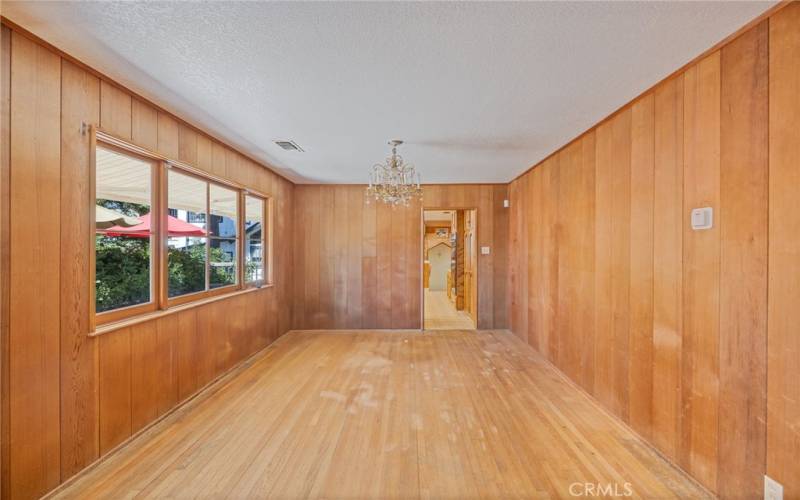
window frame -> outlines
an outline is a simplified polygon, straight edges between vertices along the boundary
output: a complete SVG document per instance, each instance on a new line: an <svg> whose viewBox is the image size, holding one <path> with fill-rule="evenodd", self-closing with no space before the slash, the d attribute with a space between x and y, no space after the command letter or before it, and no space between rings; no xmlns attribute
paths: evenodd
<svg viewBox="0 0 800 500"><path fill-rule="evenodd" d="M95 312L95 324L100 325L110 323L133 316L158 310L160 303L160 276L162 270L160 264L160 250L157 237L162 224L161 218L151 216L160 212L160 201L159 184L157 180L159 173L159 161L150 157L134 152L103 140L97 140L92 146L92 161L91 198L92 202L90 212L92 230L90 251L91 257L90 274L91 306ZM96 313L96 237L98 233L96 227L96 148L106 149L120 155L127 156L150 164L150 210L151 218L150 241L150 300L145 303L122 307Z"/></svg>
<svg viewBox="0 0 800 500"><path fill-rule="evenodd" d="M242 269L243 283L246 288L260 288L271 285L272 281L270 271L272 267L271 262L272 253L270 244L272 224L268 217L273 212L270 209L270 198L251 191L244 191L242 194L242 207L244 214L242 222L242 246L244 251L245 245L249 245L250 238L244 238L244 232L247 214L246 213L246 201L247 197L256 198L260 200L262 204L261 222L262 224L260 241L262 246L262 271L263 277L259 280L247 281L246 273L246 269ZM246 258L243 254L242 266L246 266ZM263 257L266 252L266 258Z"/></svg>
<svg viewBox="0 0 800 500"><path fill-rule="evenodd" d="M206 183L206 225L205 248L206 252L205 267L205 290L185 294L173 297L168 296L169 284L168 267L168 236L166 230L161 242L162 251L165 256L162 263L165 275L163 286L164 290L163 302L166 308L190 302L241 290L240 262L241 258L241 203L242 193L245 188L240 187L208 177L176 164L171 161L166 161L164 167L164 178L162 182L162 186L165 193L165 208L162 218L166 219L168 212L168 196L169 190L168 173L171 169L182 175L192 177ZM237 283L214 288L210 287L210 250L211 246L210 223L211 219L210 206L210 190L212 184L237 192L237 235L236 239L237 253L237 258L235 263L237 267ZM216 238L220 239L234 239L232 238Z"/></svg>
<svg viewBox="0 0 800 500"><path fill-rule="evenodd" d="M90 269L88 286L90 294L89 306L92 333L96 326L107 325L154 313L167 311L175 306L188 306L194 302L203 303L208 299L247 290L273 286L272 275L272 196L205 172L190 165L135 145L92 127L89 188L91 200ZM101 312L96 311L95 275L96 257L95 239L97 235L95 221L96 189L96 152L98 147L106 149L144 161L151 164L151 214L158 214L151 218L151 300L147 303L124 307ZM206 233L205 290L169 298L168 247L168 174L169 170L198 179L206 183ZM210 225L211 216L210 193L212 184L235 192L237 201L236 239L236 283L215 288L210 288L210 248L211 244ZM262 246L267 255L264 280L258 285L254 282L246 283L244 246L245 196L259 197L263 202L263 220L269 231L262 230Z"/></svg>

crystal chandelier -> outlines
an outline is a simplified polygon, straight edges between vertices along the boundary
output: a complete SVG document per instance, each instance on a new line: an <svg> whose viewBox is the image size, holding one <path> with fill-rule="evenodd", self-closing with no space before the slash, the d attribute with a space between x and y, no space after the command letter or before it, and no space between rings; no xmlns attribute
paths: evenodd
<svg viewBox="0 0 800 500"><path fill-rule="evenodd" d="M367 188L367 204L370 198L395 206L408 206L413 198L422 198L422 190L420 186L420 179L413 165L405 163L402 157L397 154L397 147L404 142L400 140L393 140L388 143L392 146L392 154L382 163L374 164L370 178L370 182Z"/></svg>

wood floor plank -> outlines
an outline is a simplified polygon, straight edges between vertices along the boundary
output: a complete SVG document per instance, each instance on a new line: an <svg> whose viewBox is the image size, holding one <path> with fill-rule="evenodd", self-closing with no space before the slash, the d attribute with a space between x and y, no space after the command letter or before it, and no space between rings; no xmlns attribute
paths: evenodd
<svg viewBox="0 0 800 500"><path fill-rule="evenodd" d="M709 495L661 457L523 342L507 331L340 331L291 331L231 375L153 427L56 494L56 498L184 497L225 498L565 498L586 483L630 491L635 498L701 498Z"/></svg>

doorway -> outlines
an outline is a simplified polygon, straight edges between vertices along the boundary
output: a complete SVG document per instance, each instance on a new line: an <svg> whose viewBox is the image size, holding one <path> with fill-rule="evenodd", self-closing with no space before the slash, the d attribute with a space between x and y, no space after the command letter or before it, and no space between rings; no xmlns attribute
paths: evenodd
<svg viewBox="0 0 800 500"><path fill-rule="evenodd" d="M423 328L427 330L454 330L475 329L477 322L477 218L475 209L454 209L423 210L423 291Z"/></svg>

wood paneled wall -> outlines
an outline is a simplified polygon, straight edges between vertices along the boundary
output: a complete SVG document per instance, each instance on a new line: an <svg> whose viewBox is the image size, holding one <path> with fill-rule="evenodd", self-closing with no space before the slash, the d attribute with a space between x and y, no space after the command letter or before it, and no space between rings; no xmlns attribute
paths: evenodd
<svg viewBox="0 0 800 500"><path fill-rule="evenodd" d="M22 34L2 26L2 143L0 187L3 195L0 223L3 291L0 312L2 334L2 498L25 499L41 496L97 459L257 350L261 349L290 328L292 260L291 231L294 186L286 180L186 124ZM89 335L89 238L93 229L90 220L90 138L81 133L81 122L96 125L108 133L273 196L275 233L274 286L235 296L94 337Z"/></svg>
<svg viewBox="0 0 800 500"><path fill-rule="evenodd" d="M753 498L762 496L764 473L784 484L786 498L800 498L800 311L800 96L800 2L786 6L714 52L660 84L511 183L511 327L580 386L708 488L725 498ZM714 227L703 232L690 229L690 209L707 206L714 208Z"/></svg>
<svg viewBox="0 0 800 500"><path fill-rule="evenodd" d="M295 260L294 329L366 328L421 328L421 251L422 232L421 209L426 208L477 208L477 246L491 246L491 255L478 255L478 329L507 328L507 279L508 209L503 208L503 200L507 198L507 185L424 185L423 201L406 208L392 208L381 203L365 204L364 186L344 185L297 185L295 191Z"/></svg>

